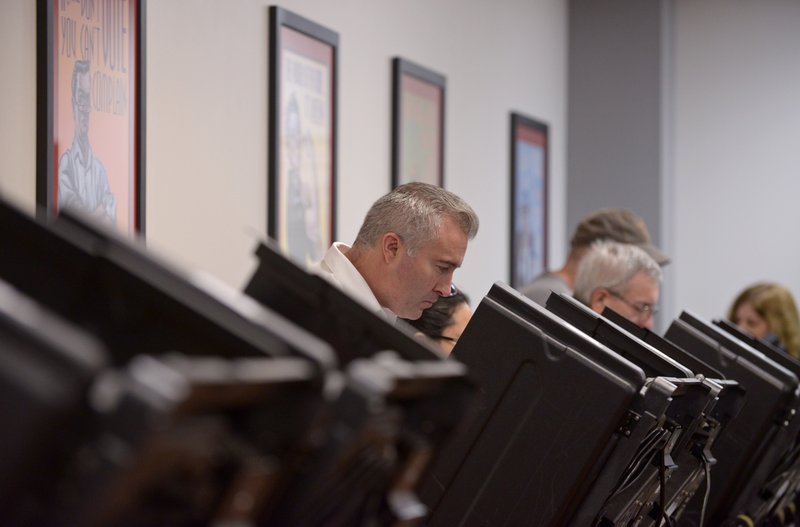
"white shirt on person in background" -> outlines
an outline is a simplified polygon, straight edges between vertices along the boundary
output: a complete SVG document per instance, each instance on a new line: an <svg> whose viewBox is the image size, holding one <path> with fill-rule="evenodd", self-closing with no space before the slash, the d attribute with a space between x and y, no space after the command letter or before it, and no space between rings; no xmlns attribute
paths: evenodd
<svg viewBox="0 0 800 527"><path fill-rule="evenodd" d="M381 306L371 289L366 281L345 254L351 247L341 242L335 242L327 251L320 262L311 266L310 271L325 278L373 312L384 318L392 324L396 323L397 315L387 308Z"/></svg>

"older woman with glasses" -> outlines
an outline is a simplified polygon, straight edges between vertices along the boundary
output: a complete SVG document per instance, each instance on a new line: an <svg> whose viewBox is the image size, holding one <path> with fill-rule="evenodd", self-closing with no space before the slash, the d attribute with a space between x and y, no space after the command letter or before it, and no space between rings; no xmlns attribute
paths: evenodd
<svg viewBox="0 0 800 527"><path fill-rule="evenodd" d="M649 329L653 328L653 317L657 310L662 272L659 264L642 249L633 245L605 241L594 243L585 258L581 261L576 275L574 296L599 314L606 306L638 325Z"/></svg>

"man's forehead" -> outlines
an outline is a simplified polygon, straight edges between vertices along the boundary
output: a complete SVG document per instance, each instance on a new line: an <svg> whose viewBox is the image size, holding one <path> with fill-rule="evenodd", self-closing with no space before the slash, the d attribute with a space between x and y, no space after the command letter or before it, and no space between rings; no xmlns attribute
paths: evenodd
<svg viewBox="0 0 800 527"><path fill-rule="evenodd" d="M437 261L460 267L463 261L467 247L467 243L466 236L463 236L463 241L456 238L440 238L427 245L425 252L431 258Z"/></svg>
<svg viewBox="0 0 800 527"><path fill-rule="evenodd" d="M660 289L660 282L643 271L638 271L628 283L628 293L632 295L653 295L658 296Z"/></svg>

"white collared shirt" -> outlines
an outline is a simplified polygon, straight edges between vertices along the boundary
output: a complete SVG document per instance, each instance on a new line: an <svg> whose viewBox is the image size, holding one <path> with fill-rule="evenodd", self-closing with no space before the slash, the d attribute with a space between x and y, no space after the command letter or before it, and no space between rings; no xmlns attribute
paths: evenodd
<svg viewBox="0 0 800 527"><path fill-rule="evenodd" d="M392 324L396 323L397 315L387 308L381 306L371 289L366 281L349 259L344 255L351 247L341 242L335 242L327 251L321 262L311 266L310 271L325 278L373 312L383 317Z"/></svg>

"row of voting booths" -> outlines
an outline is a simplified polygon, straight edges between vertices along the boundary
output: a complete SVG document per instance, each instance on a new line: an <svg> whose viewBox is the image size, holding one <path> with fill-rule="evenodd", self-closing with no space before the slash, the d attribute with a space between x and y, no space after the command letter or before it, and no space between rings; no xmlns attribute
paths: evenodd
<svg viewBox="0 0 800 527"><path fill-rule="evenodd" d="M800 486L800 362L722 320L706 321L684 311L662 336L636 326L609 310L599 315L572 299L553 293L543 308L499 281L480 302L450 359L445 359L403 324L391 325L324 280L298 267L265 242L257 247L258 266L243 292L179 269L78 214L67 212L45 223L0 200L0 390L4 431L0 438L0 506L4 525L151 526L229 525L368 526L535 525L539 526L792 525Z"/></svg>

